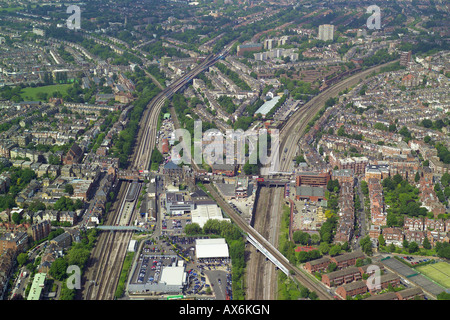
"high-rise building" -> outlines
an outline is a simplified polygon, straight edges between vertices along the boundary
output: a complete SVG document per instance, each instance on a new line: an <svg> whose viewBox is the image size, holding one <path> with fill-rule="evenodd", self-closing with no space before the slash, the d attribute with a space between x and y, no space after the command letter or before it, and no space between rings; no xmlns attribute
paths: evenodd
<svg viewBox="0 0 450 320"><path fill-rule="evenodd" d="M326 25L321 25L319 26L319 30L318 39L324 41L333 40L334 32L334 25L324 24Z"/></svg>

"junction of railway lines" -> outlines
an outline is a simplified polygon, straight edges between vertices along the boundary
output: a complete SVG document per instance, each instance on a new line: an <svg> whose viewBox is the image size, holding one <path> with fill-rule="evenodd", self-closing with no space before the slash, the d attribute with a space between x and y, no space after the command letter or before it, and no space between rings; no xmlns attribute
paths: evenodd
<svg viewBox="0 0 450 320"><path fill-rule="evenodd" d="M195 69L178 81L174 83L151 101L142 120L141 130L138 140L137 148L135 152L132 170L121 172L119 176L123 182L126 190L137 182L145 180L147 176L148 165L155 142L156 126L156 120L163 102L185 86L195 75L204 70L207 66L215 63L227 50L214 58L209 57ZM286 259L276 248L277 228L273 228L272 242L275 241L275 246L262 236L246 222L240 216L216 191L212 185L207 183L205 186L209 193L222 208L227 215L247 234L247 240L266 256L267 260L288 275L296 278L311 290L315 291L320 299L333 299L328 292L289 263ZM297 149L296 145L299 138L298 132L302 133L304 126L317 112L323 105L319 102L333 95L335 91L349 86L374 70L373 68L352 76L330 87L313 99L309 104L298 110L295 115L291 117L281 131L281 145L283 150L288 150L281 161L281 170L289 172L291 161ZM121 202L120 207L127 209L121 211L112 227L104 227L109 231L119 231L124 224L123 219L127 221L122 231L126 230L141 231L137 228L125 227L133 220L134 204L126 203L127 192L122 192L119 198ZM286 187L289 178L269 176L266 171L264 176L270 179L257 181L261 187ZM122 244L122 249L118 248L111 251L117 250L117 260L124 256L126 250ZM129 232L118 232L125 236L125 242L131 238ZM198 179L208 183L209 178L198 174ZM111 238L108 243L112 244L118 241ZM193 162L194 173L198 168ZM98 260L108 261L106 257ZM102 289L103 293L108 289ZM129 211L129 216L125 213ZM278 202L273 204L277 206ZM271 211L268 207L266 210ZM109 234L117 234L113 232Z"/></svg>

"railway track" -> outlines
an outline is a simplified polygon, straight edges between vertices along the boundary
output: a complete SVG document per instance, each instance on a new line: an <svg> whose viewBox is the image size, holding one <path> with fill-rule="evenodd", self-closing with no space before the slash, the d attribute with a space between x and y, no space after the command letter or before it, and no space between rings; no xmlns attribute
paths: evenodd
<svg viewBox="0 0 450 320"><path fill-rule="evenodd" d="M290 271L293 277L305 286L311 291L315 291L320 300L332 300L332 298L328 292L320 285L306 275L297 268L289 263L278 251L269 246L265 246L266 249ZM266 239L260 235L254 232L254 229L245 222L230 206L217 192L210 184L204 184L205 188L209 191L211 195L217 202L224 211L225 211L241 230L248 234L252 234L258 242L264 245L266 241Z"/></svg>
<svg viewBox="0 0 450 320"><path fill-rule="evenodd" d="M390 62L364 70L349 77L329 87L309 101L293 114L281 130L280 135L280 152L283 152L287 147L287 152L283 154L284 158L280 160L280 170L278 171L284 172L288 171L292 160L297 152L297 146L299 141L305 130L307 125L324 105L329 98L337 96L339 92L357 84L362 79L374 72L379 71L381 68L397 62L399 60L395 60Z"/></svg>
<svg viewBox="0 0 450 320"><path fill-rule="evenodd" d="M115 290L119 279L123 261L126 254L127 247L132 235L132 231L124 231L122 232L103 232L99 235L98 242L93 251L89 262L91 271L88 271L84 282L85 291L84 300L109 300L114 299ZM106 225L119 225L123 221L128 224L132 221L133 217L132 213L137 200L136 196L132 202L132 205L128 207L128 211L123 209L127 206L127 196L132 183L124 182L121 186L119 193L120 200L118 209L112 212L116 213L108 218ZM123 218L124 210L127 215L126 221Z"/></svg>
<svg viewBox="0 0 450 320"><path fill-rule="evenodd" d="M130 230L127 232L115 233L111 232L100 235L96 245L91 256L90 262L92 271L87 273L84 283L84 300L106 300L113 299L128 244L132 234ZM161 91L158 95L151 100L145 110L140 122L140 128L131 160L130 169L145 170L149 168L151 154L156 142L156 134L158 118L162 107L166 99L170 97L196 75L206 69L209 65L213 64L231 48L229 45L229 48L219 55L210 55L197 67L181 78L177 80L170 86ZM120 203L119 210L115 210L111 220L106 224L113 225L122 224L122 216L128 190L130 183L125 181L121 186L121 190L116 201ZM129 212L129 218L125 217L127 226L133 219L133 211ZM133 210L137 197L131 207Z"/></svg>

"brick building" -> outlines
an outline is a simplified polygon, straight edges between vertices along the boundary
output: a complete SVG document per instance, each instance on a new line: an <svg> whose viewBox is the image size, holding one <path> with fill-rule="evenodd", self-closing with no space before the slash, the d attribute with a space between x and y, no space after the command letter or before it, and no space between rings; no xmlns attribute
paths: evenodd
<svg viewBox="0 0 450 320"><path fill-rule="evenodd" d="M70 149L67 154L63 157L63 164L67 165L68 164L72 164L79 163L81 160L83 156L83 150L75 143L74 142L72 146Z"/></svg>
<svg viewBox="0 0 450 320"><path fill-rule="evenodd" d="M348 253L340 255L333 257L330 258L331 262L334 262L339 269L345 268L349 266L353 266L356 264L356 260L359 259L364 259L367 257L360 251L356 251L354 252Z"/></svg>
<svg viewBox="0 0 450 320"><path fill-rule="evenodd" d="M387 245L389 245L392 243L397 246L403 246L402 242L403 242L404 237L401 229L399 228L392 228L388 227L390 228L384 228L382 231L383 238L384 238Z"/></svg>
<svg viewBox="0 0 450 320"><path fill-rule="evenodd" d="M371 289L368 285L369 292L374 293L382 290L388 288L390 284L394 287L398 286L400 283L400 279L397 275L392 273L388 273L380 276L378 284L372 288Z"/></svg>
<svg viewBox="0 0 450 320"><path fill-rule="evenodd" d="M338 287L335 292L338 295L342 298L345 299L348 297L352 297L357 295L360 294L364 294L369 291L368 290L366 283L363 281L357 281L349 283L348 283Z"/></svg>
<svg viewBox="0 0 450 320"><path fill-rule="evenodd" d="M328 181L331 179L331 172L330 171L321 173L317 172L303 172L296 176L296 186L306 185L309 186L316 187L323 186L327 186Z"/></svg>
<svg viewBox="0 0 450 320"><path fill-rule="evenodd" d="M26 247L28 243L28 236L26 232L19 232L15 233L5 233L0 239L0 254L2 254L8 250L9 249L11 249L19 253L26 249Z"/></svg>
<svg viewBox="0 0 450 320"><path fill-rule="evenodd" d="M49 221L47 220L45 220L40 223L32 225L31 229L32 233L32 237L34 241L38 241L46 237L47 237L51 230L51 225Z"/></svg>
<svg viewBox="0 0 450 320"><path fill-rule="evenodd" d="M361 279L361 275L360 270L356 267L350 267L340 270L332 272L322 275L322 283L329 287L336 286L338 286L342 284L346 284L351 282L356 281Z"/></svg>
<svg viewBox="0 0 450 320"><path fill-rule="evenodd" d="M321 258L309 261L305 263L304 267L309 273L313 273L318 272L325 271L330 263L331 262L329 257L323 257Z"/></svg>

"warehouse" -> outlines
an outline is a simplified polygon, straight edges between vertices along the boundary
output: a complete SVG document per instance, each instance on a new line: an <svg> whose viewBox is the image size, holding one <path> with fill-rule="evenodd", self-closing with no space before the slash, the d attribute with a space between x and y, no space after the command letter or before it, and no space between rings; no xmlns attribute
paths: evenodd
<svg viewBox="0 0 450 320"><path fill-rule="evenodd" d="M229 221L229 219L223 218L222 212L220 207L215 204L210 204L206 205L199 205L191 212L192 222L193 223L197 223L202 229L204 225L209 219L221 220L225 220Z"/></svg>
<svg viewBox="0 0 450 320"><path fill-rule="evenodd" d="M197 239L195 248L196 254L197 259L206 259L229 258L229 253L228 246L226 243L224 238L217 238L215 239Z"/></svg>

